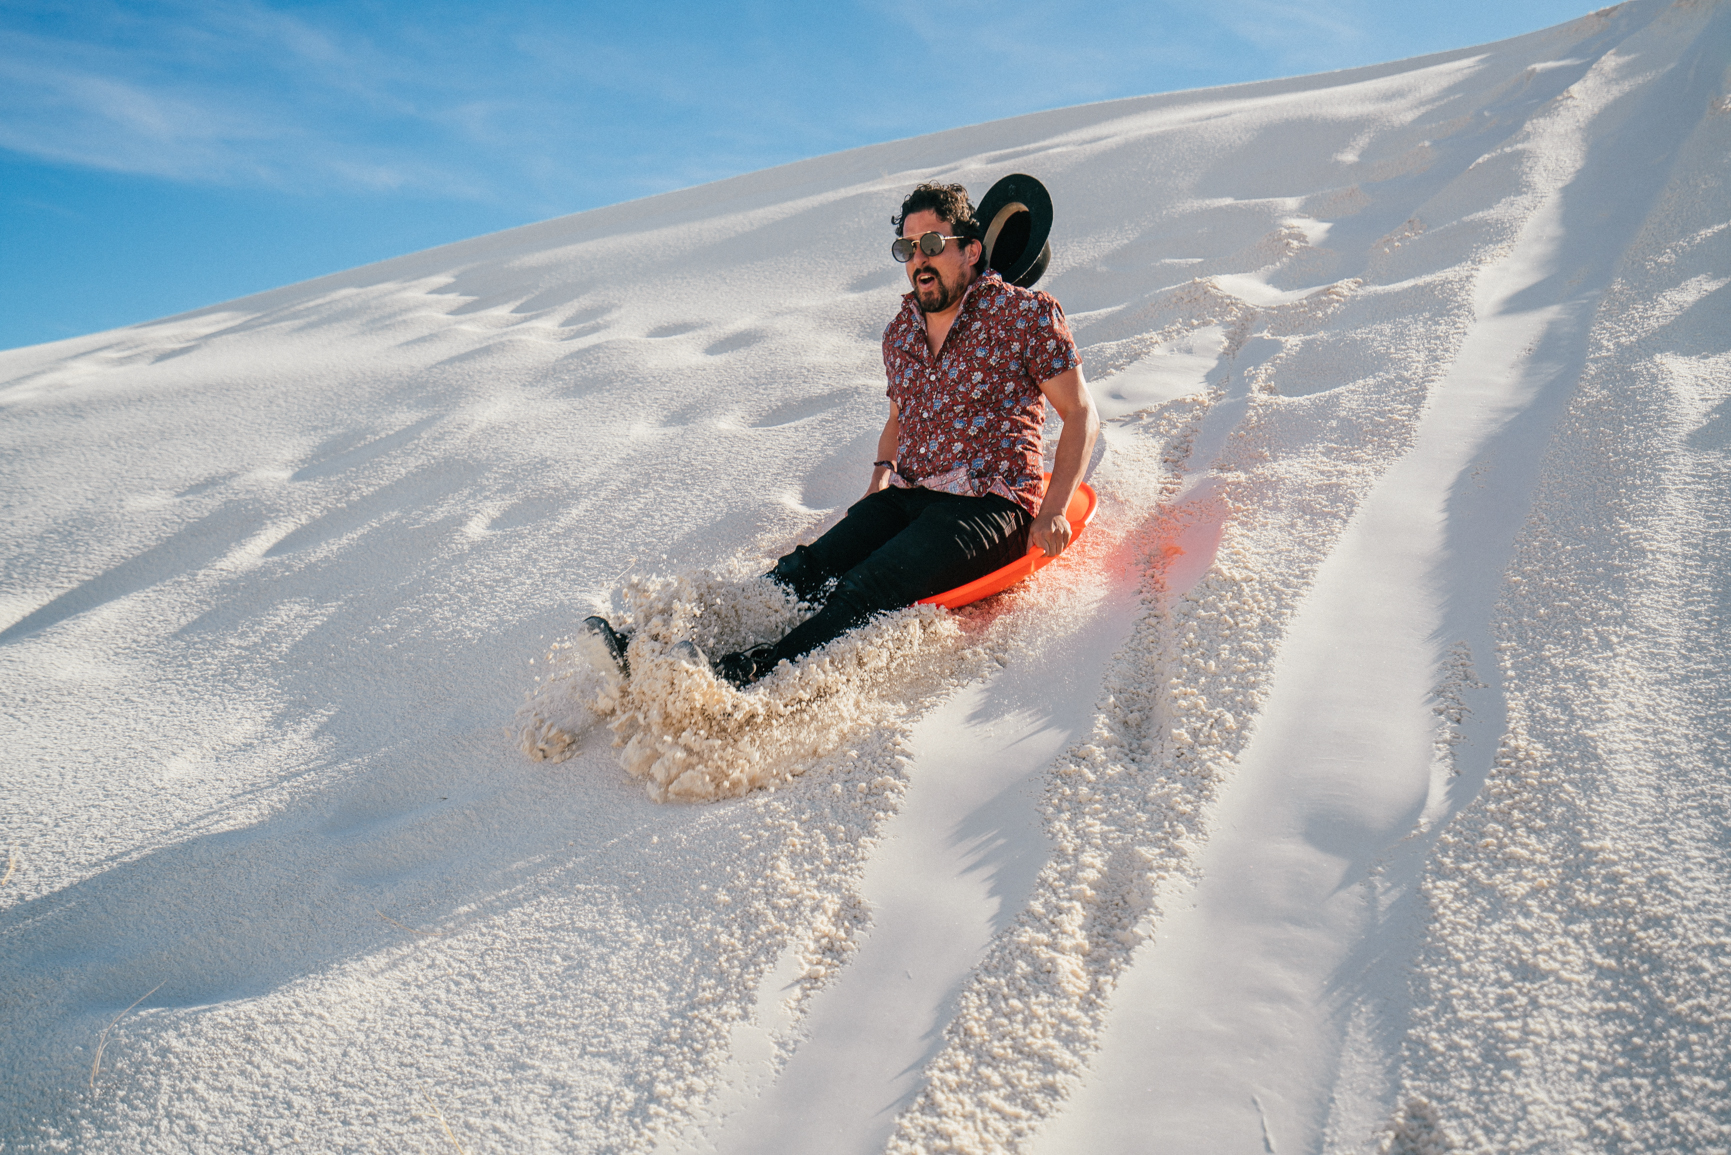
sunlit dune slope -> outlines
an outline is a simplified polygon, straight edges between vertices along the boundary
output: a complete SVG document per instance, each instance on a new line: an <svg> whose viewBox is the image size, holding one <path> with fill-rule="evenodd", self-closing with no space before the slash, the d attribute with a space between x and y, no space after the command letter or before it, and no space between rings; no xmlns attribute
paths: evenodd
<svg viewBox="0 0 1731 1155"><path fill-rule="evenodd" d="M1707 1151L1731 1148L1726 1076L1727 547L1731 485L1731 5L1638 0L1517 40L1349 72L1083 106L856 150L423 252L146 325L0 354L0 874L0 1146L19 1151L321 1150L1074 1152L1170 1151ZM1067 308L1107 430L1091 473L1102 511L1078 548L1023 587L963 612L896 615L749 695L661 667L624 697L561 644L597 609L729 636L775 617L750 575L827 525L862 491L885 410L877 337L899 303L888 217L919 179L987 185L1015 170L1039 176L1056 200L1050 290ZM672 776L668 755L727 771Z"/></svg>

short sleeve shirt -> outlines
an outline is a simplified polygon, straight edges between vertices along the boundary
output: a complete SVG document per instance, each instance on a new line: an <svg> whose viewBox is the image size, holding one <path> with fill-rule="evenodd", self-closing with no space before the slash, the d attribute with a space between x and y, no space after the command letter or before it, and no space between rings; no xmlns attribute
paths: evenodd
<svg viewBox="0 0 1731 1155"><path fill-rule="evenodd" d="M897 469L889 483L975 496L997 493L1036 515L1043 496L1042 447L1045 401L1038 385L1082 363L1060 305L1049 294L1008 285L990 271L971 284L938 356L930 352L923 313L913 293L905 294L901 310L885 331L882 345L890 399L897 405L899 430Z"/></svg>

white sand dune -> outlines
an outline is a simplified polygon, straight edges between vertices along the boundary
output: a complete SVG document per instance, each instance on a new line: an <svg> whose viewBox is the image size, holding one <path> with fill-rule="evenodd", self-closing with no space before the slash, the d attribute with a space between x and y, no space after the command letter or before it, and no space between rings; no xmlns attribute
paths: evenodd
<svg viewBox="0 0 1731 1155"><path fill-rule="evenodd" d="M145 325L0 354L1 593L0 1150L928 1151L933 1152L1731 1151L1731 804L1731 662L1731 3L1638 0L1517 40L1351 72L1091 105L871 147L469 241ZM862 490L884 406L876 337L898 303L888 215L919 178L986 185L1011 170L1039 175L1059 207L1048 288L1066 304L1109 427L1092 475L1103 513L1072 554L1020 589L958 615L895 618L747 699L646 676L633 710L686 710L651 735L667 763L615 750L602 685L556 647L583 615L632 595L687 609L826 525ZM710 801L666 801L669 765L706 766L707 749L735 770L679 779Z"/></svg>

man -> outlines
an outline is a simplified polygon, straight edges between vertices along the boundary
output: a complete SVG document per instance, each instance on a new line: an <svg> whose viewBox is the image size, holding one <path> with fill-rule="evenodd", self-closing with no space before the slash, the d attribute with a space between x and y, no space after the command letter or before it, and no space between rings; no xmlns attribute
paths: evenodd
<svg viewBox="0 0 1731 1155"><path fill-rule="evenodd" d="M1080 482L1098 434L1098 421L1062 309L1050 295L1005 284L985 263L981 227L962 185L925 183L902 202L892 256L905 263L911 290L882 338L890 408L865 496L825 535L781 558L768 576L820 610L780 640L722 656L714 665L717 673L741 688L880 614L979 578L1025 554L1030 541L1054 558L1068 546L1072 532L1064 513ZM1042 484L1042 431L1048 401L1064 421L1049 485ZM598 617L587 622L623 667L625 639Z"/></svg>

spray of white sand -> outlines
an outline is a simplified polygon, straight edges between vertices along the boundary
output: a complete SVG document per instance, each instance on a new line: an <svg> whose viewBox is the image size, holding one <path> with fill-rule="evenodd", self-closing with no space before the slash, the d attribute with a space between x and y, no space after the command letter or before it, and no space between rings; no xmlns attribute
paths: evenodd
<svg viewBox="0 0 1731 1155"><path fill-rule="evenodd" d="M960 629L937 607L915 607L881 616L796 663L785 663L744 691L717 677L701 659L776 639L807 615L790 593L761 577L725 579L703 572L672 577L635 579L623 588L617 626L629 634L629 677L622 676L592 639L557 643L546 659L550 673L520 714L520 745L533 758L559 760L574 749L588 716L606 722L615 739L623 769L644 781L653 800L701 801L738 796L795 778L836 750L848 737L877 729L940 686L958 659ZM675 649L683 643L696 644L698 662Z"/></svg>

